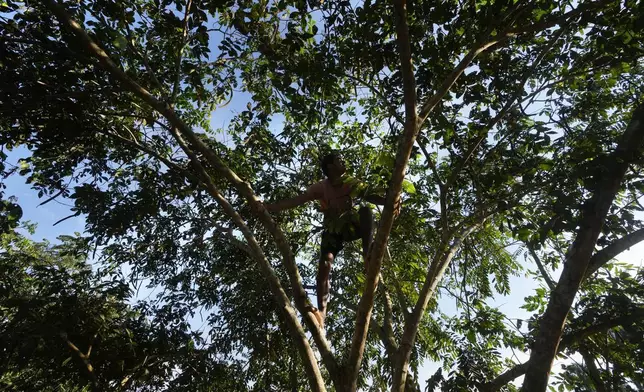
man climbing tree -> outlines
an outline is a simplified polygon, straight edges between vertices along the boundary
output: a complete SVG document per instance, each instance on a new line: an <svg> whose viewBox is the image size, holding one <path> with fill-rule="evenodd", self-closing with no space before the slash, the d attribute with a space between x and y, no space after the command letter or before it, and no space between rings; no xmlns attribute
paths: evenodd
<svg viewBox="0 0 644 392"><path fill-rule="evenodd" d="M297 196L266 205L267 211L276 212L297 207L311 201L319 200L321 208L324 214L323 227L316 287L318 302L318 309L311 309L323 328L330 288L329 279L332 262L345 243L361 239L363 255L366 267L368 251L372 241L373 233L373 216L371 208L365 205L356 210L354 201L357 197L374 204L384 205L385 198L370 190L368 186L350 176L346 172L346 165L338 152L331 152L323 157L321 161L321 169L327 178L312 185L303 193ZM396 207L396 215L399 211L399 206Z"/></svg>

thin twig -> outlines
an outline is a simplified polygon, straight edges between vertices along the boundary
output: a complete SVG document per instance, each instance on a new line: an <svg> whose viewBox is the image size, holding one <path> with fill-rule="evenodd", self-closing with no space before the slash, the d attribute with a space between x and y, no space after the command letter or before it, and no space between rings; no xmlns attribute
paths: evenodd
<svg viewBox="0 0 644 392"><path fill-rule="evenodd" d="M180 70L183 52L187 43L188 25L188 20L190 11L192 4L192 0L188 0L185 11L184 15L183 26L183 30L181 44L177 55L177 59L175 65L175 79L170 100L170 104L174 104L179 90L180 81L181 77L181 70Z"/></svg>

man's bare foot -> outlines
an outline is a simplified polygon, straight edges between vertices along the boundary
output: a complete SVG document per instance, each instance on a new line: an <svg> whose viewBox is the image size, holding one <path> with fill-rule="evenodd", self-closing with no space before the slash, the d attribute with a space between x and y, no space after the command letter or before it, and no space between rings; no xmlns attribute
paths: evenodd
<svg viewBox="0 0 644 392"><path fill-rule="evenodd" d="M323 312L320 311L316 308L312 308L312 312L317 321L320 328L320 329L324 330L324 317L325 319Z"/></svg>

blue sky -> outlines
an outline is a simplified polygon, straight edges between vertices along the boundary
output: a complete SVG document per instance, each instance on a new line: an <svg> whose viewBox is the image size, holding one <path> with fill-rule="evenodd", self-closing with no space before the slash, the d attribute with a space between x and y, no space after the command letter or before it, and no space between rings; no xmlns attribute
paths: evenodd
<svg viewBox="0 0 644 392"><path fill-rule="evenodd" d="M43 202L47 198L39 199L37 193L26 182L26 178L17 175L13 175L4 180L7 196L14 196L18 198L18 202L21 206L23 210L23 221L30 221L37 224L37 228L35 233L31 238L38 241L45 240L52 242L56 242L56 237L65 234L72 234L76 232L82 233L84 230L85 222L84 217L81 216L68 219L55 226L54 223L74 213L69 208L74 205L72 201L60 198L41 206L39 204ZM11 165L17 165L19 159L28 157L30 153L25 147L20 147L7 153L8 157L7 162Z"/></svg>

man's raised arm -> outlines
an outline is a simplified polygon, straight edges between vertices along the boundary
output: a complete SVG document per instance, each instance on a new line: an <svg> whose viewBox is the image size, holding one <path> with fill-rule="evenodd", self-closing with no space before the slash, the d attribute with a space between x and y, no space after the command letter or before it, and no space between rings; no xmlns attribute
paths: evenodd
<svg viewBox="0 0 644 392"><path fill-rule="evenodd" d="M311 186L303 193L297 196L290 198L278 201L274 203L266 203L265 205L266 209L270 212L279 212L287 209L291 209L297 207L306 203L320 198L322 192L321 183L316 183Z"/></svg>
<svg viewBox="0 0 644 392"><path fill-rule="evenodd" d="M279 202L265 204L266 209L270 212L280 212L280 211L297 207L315 199L308 191L296 196L291 198L278 201Z"/></svg>

